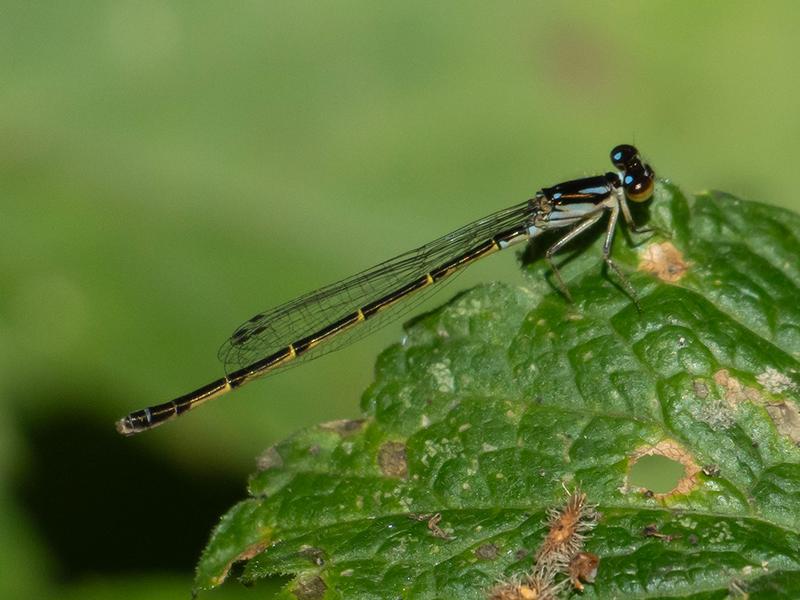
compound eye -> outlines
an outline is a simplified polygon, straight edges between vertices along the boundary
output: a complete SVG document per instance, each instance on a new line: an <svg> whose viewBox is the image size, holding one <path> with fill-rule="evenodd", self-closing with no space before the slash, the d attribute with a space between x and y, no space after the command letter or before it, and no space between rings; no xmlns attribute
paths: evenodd
<svg viewBox="0 0 800 600"><path fill-rule="evenodd" d="M643 202L647 200L652 196L654 189L654 182L655 174L649 165L642 165L639 163L626 171L623 181L625 192L628 199L634 202Z"/></svg>
<svg viewBox="0 0 800 600"><path fill-rule="evenodd" d="M638 151L634 146L626 144L616 146L611 152L610 155L611 160L615 167L622 170L633 161L638 158Z"/></svg>

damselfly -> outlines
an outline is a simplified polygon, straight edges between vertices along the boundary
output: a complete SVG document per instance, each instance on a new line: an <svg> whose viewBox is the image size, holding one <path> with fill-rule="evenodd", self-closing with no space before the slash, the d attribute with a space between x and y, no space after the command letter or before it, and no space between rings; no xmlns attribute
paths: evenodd
<svg viewBox="0 0 800 600"><path fill-rule="evenodd" d="M240 326L220 349L218 355L225 367L226 376L174 400L134 412L115 423L120 434L129 435L150 429L255 379L343 347L390 321L424 297L440 283L478 259L556 228L571 228L550 247L545 255L564 294L571 299L568 289L552 259L554 253L608 215L603 251L604 260L620 279L635 302L635 291L610 256L612 242L620 213L633 231L649 231L635 226L627 201L644 202L652 196L654 185L654 172L640 157L636 148L630 145L619 145L612 150L610 157L618 172L574 180L543 188L527 201L487 216L429 243L337 283L325 287L253 317Z"/></svg>

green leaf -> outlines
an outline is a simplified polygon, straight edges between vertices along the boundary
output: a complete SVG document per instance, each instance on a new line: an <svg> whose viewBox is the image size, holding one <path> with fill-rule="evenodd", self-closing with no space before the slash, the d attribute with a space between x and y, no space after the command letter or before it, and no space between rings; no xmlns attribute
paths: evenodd
<svg viewBox="0 0 800 600"><path fill-rule="evenodd" d="M328 423L301 432L265 452L249 485L250 496L221 519L201 559L195 584L202 590L222 583L235 561L245 562L241 579L250 583L275 574L293 574L281 598L488 598L495 587L542 572L544 562L554 562L550 582L561 596L569 595L568 564L579 549L600 558L595 582L585 584L585 598L724 598L749 591L750 597L793 598L800 596L800 418L797 408L800 347L800 219L792 213L714 192L687 198L671 184L660 184L650 209L650 223L669 233L617 238L613 255L638 291L641 313L602 264L599 239L583 248L563 267L576 303L571 305L547 283L548 270L540 259L529 264L517 287L491 283L465 292L408 327L406 341L387 349L378 360L375 382L363 396L363 419ZM663 491L643 488L632 466L650 457L673 461L680 473ZM561 531L573 545L556 560L551 539ZM573 530L562 528L569 491L574 506Z"/></svg>

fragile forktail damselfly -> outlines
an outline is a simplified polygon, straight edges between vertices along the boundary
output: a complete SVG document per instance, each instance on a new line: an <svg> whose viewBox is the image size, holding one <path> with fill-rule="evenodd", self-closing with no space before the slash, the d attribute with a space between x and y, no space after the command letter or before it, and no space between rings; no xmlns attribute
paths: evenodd
<svg viewBox="0 0 800 600"><path fill-rule="evenodd" d="M556 228L571 228L550 247L545 255L564 294L571 299L568 289L552 259L554 253L597 223L604 215L609 214L603 249L604 262L616 273L636 303L635 291L610 256L612 241L620 213L633 232L649 231L635 226L627 201L644 202L653 195L655 173L641 158L636 148L630 145L619 145L612 150L610 158L618 172L574 180L543 188L527 201L487 216L440 238L337 283L325 287L253 317L239 327L220 349L218 356L225 366L226 376L174 400L133 412L116 423L117 431L126 436L153 428L206 402L262 376L340 348L385 324L414 304L440 283L478 259Z"/></svg>

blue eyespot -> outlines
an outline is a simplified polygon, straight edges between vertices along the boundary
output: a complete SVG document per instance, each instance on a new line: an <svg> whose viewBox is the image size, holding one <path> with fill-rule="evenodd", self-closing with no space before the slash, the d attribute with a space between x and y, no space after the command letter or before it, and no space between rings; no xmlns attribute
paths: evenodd
<svg viewBox="0 0 800 600"><path fill-rule="evenodd" d="M627 185L633 182L633 176L629 175L626 175L624 178L624 184Z"/></svg>
<svg viewBox="0 0 800 600"><path fill-rule="evenodd" d="M634 146L627 144L621 144L613 148L610 153L610 157L613 164L619 169L625 169L627 166L638 158L638 151Z"/></svg>

